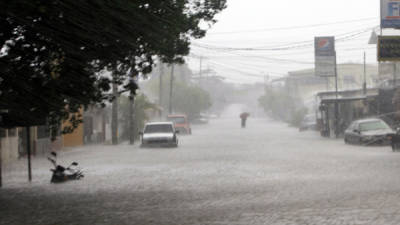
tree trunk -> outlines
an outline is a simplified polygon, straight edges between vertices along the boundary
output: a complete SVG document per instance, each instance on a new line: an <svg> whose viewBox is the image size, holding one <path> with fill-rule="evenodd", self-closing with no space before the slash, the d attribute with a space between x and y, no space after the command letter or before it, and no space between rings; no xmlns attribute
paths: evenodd
<svg viewBox="0 0 400 225"><path fill-rule="evenodd" d="M173 109L172 105L173 95L173 90L174 74L174 64L172 64L171 69L170 85L169 96L169 114L172 114Z"/></svg>
<svg viewBox="0 0 400 225"><path fill-rule="evenodd" d="M2 148L1 143L2 145L1 136L0 139L0 189L2 186Z"/></svg>
<svg viewBox="0 0 400 225"><path fill-rule="evenodd" d="M160 66L159 64L160 68L159 81L159 106L162 107L163 103L163 97L162 99L163 93L163 83L162 85L163 81L162 78L164 74L164 66L162 62L160 60ZM161 114L163 114L161 110L160 111L160 119L162 119L163 115Z"/></svg>
<svg viewBox="0 0 400 225"><path fill-rule="evenodd" d="M132 145L134 144L135 132L136 132L134 124L134 116L135 118L134 111L134 105L135 97L132 93L129 99L129 133L130 145Z"/></svg>
<svg viewBox="0 0 400 225"><path fill-rule="evenodd" d="M114 145L118 145L118 85L114 83L112 87L114 99L112 103L112 119L111 123L112 135L112 144Z"/></svg>

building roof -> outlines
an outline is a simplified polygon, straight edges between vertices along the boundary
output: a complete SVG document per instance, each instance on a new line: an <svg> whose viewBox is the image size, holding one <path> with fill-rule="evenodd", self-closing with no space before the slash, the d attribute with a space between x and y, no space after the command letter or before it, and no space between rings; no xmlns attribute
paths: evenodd
<svg viewBox="0 0 400 225"><path fill-rule="evenodd" d="M321 100L321 103L324 104L330 104L338 102L338 103L343 102L347 102L356 101L365 100L368 98L366 97L347 97L345 98L337 98L339 99L333 98L325 99Z"/></svg>

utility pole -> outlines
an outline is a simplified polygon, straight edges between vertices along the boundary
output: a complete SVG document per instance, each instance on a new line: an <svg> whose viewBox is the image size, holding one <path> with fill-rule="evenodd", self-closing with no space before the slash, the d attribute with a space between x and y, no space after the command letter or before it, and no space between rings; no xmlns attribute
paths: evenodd
<svg viewBox="0 0 400 225"><path fill-rule="evenodd" d="M32 180L32 176L31 159L31 144L30 139L31 141L30 127L28 126L26 127L27 139L27 151L28 157L27 155L28 159L28 179L30 183Z"/></svg>
<svg viewBox="0 0 400 225"><path fill-rule="evenodd" d="M169 114L172 114L172 102L173 92L173 88L174 72L174 64L172 64L171 69L170 85L169 100Z"/></svg>
<svg viewBox="0 0 400 225"><path fill-rule="evenodd" d="M2 151L1 142L1 138L0 140L0 189L2 186Z"/></svg>
<svg viewBox="0 0 400 225"><path fill-rule="evenodd" d="M396 88L396 84L397 80L396 81L397 77L396 75L397 71L397 63L395 62L393 62L393 88Z"/></svg>
<svg viewBox="0 0 400 225"><path fill-rule="evenodd" d="M366 73L366 53L364 50L364 73L363 88L363 93L365 97L367 94L367 88Z"/></svg>
<svg viewBox="0 0 400 225"><path fill-rule="evenodd" d="M338 138L339 136L339 129L338 131L339 125L339 110L338 99L339 101L338 94L338 80L337 63L337 55L335 50L335 63L334 67L335 77L335 98L336 96L335 103L335 137Z"/></svg>
<svg viewBox="0 0 400 225"><path fill-rule="evenodd" d="M164 66L162 62L161 61L160 59L159 66L159 73L160 71L159 78L159 106L162 107L163 103L163 97L162 99L163 93L163 87L162 89L163 84L161 83L163 83L163 79L162 78L164 74ZM160 119L162 119L162 112L160 109Z"/></svg>
<svg viewBox="0 0 400 225"><path fill-rule="evenodd" d="M199 77L199 82L201 88L202 80L202 68L203 56L200 56L200 62Z"/></svg>
<svg viewBox="0 0 400 225"><path fill-rule="evenodd" d="M118 84L115 83L115 81L114 79L112 86L113 95L112 110L112 119L111 123L112 135L112 144L114 145L118 145Z"/></svg>
<svg viewBox="0 0 400 225"><path fill-rule="evenodd" d="M264 83L265 87L267 87L269 83L269 74L265 74L267 75L264 75Z"/></svg>
<svg viewBox="0 0 400 225"><path fill-rule="evenodd" d="M129 97L129 135L130 145L134 145L135 130L134 127L134 105L135 97L134 93L131 93Z"/></svg>
<svg viewBox="0 0 400 225"><path fill-rule="evenodd" d="M330 89L330 82L329 77L327 77L325 78L326 82L326 91L328 92Z"/></svg>

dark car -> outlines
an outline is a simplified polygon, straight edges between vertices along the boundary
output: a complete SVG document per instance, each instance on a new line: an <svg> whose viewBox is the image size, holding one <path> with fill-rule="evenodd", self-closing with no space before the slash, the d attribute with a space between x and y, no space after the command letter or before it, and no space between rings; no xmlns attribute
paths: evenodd
<svg viewBox="0 0 400 225"><path fill-rule="evenodd" d="M345 132L345 136L344 139L345 143L351 144L374 145L387 145L391 144L391 139L396 132L388 125L384 121L380 119L375 118L373 119L367 119L354 121L348 128Z"/></svg>

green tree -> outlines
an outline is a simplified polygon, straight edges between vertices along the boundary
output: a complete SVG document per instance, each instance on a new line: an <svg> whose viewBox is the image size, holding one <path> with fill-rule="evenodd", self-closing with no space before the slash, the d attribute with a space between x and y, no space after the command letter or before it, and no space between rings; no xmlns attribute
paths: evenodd
<svg viewBox="0 0 400 225"><path fill-rule="evenodd" d="M141 94L136 96L135 100L134 109L134 131L132 131L136 140L139 136L139 131L143 129L144 123L150 119L146 113L148 110L152 110L156 111L159 110L157 106L149 101L149 100L145 95ZM129 113L130 102L129 97L125 96L121 96L120 100L120 112L121 116L119 118L122 125L122 134L121 136L122 140L129 140Z"/></svg>
<svg viewBox="0 0 400 225"><path fill-rule="evenodd" d="M190 40L203 37L207 32L200 23L215 24L214 16L225 8L226 0L103 0L66 1L54 0L18 0L8 1L0 1L0 76L0 109L8 109L4 126L9 126L16 123L23 124L42 123L46 118L55 135L58 130L60 122L67 119L69 114L78 112L82 106L86 107L91 104L100 104L112 98L107 94L110 88L110 83L126 84L122 91L136 92L137 84L126 81L133 77L148 74L151 70L156 56L169 63L183 61L183 57L189 53ZM98 74L106 68L113 73L113 80ZM81 121L78 115L73 122L76 126Z"/></svg>
<svg viewBox="0 0 400 225"><path fill-rule="evenodd" d="M176 113L183 113L187 115L190 120L194 119L199 116L201 112L209 109L212 105L211 99L209 93L197 86L193 85L188 85L184 83L177 83L174 85L173 104L173 108Z"/></svg>
<svg viewBox="0 0 400 225"><path fill-rule="evenodd" d="M211 94L199 86L191 82L192 73L186 64L185 64L175 66L175 71L173 75L173 89L172 108L175 113L183 113L188 115L189 119L194 119L202 112L209 109L212 105ZM168 110L169 108L169 98L171 75L171 68L164 64L164 74L162 81L162 92L163 100L161 105L164 110ZM146 93L156 99L159 98L160 85L159 80L159 75L158 71L152 74L147 82L142 87Z"/></svg>
<svg viewBox="0 0 400 225"><path fill-rule="evenodd" d="M264 95L259 98L259 104L264 110L270 116L275 119L284 121L294 126L298 126L304 117L306 115L307 111L303 105L302 101L291 96L287 94L285 90L279 89L275 89L267 88Z"/></svg>

